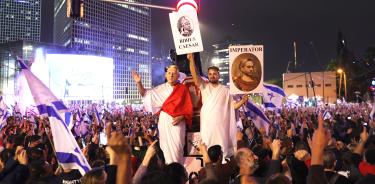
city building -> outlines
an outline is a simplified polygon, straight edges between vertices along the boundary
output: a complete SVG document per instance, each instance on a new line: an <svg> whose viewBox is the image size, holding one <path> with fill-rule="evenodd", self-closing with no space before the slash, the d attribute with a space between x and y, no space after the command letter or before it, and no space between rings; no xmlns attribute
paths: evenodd
<svg viewBox="0 0 375 184"><path fill-rule="evenodd" d="M212 57L211 61L211 65L216 66L220 69L220 77L221 75L220 82L224 85L229 85L229 51L228 46L229 48L230 44L229 42L225 43L215 44L213 46L214 48Z"/></svg>
<svg viewBox="0 0 375 184"><path fill-rule="evenodd" d="M41 26L42 4L42 0L0 0L0 43L5 43L5 42L21 40L35 41L39 42L41 38Z"/></svg>
<svg viewBox="0 0 375 184"><path fill-rule="evenodd" d="M25 41L21 40L19 41L8 42L0 44L0 90L7 101L11 102L18 101L15 97L19 96L18 91L22 86L18 85L17 78L20 70L17 62L17 58L23 59L24 62L29 65L38 57L41 58L47 53L53 54L54 53L72 53L64 47L51 44L29 41Z"/></svg>
<svg viewBox="0 0 375 184"><path fill-rule="evenodd" d="M113 96L115 100L127 103L135 103L139 102L140 96L131 76L131 70L137 70L143 79L143 83L146 88L151 87L152 76L151 73L151 10L146 7L137 7L128 5L104 2L97 0L84 0L84 17L72 19L67 17L67 9L66 0L55 0L54 13L54 43L68 47L82 54L91 54L113 58L115 67L113 74L113 80L114 87ZM150 3L150 0L138 0L132 2L146 3Z"/></svg>
<svg viewBox="0 0 375 184"><path fill-rule="evenodd" d="M325 103L335 103L337 99L336 86L336 78L337 76L335 71L324 71L320 72L311 72L289 73L283 73L283 85L284 91L288 97L292 98L296 98L303 97L304 100L317 98L316 99Z"/></svg>

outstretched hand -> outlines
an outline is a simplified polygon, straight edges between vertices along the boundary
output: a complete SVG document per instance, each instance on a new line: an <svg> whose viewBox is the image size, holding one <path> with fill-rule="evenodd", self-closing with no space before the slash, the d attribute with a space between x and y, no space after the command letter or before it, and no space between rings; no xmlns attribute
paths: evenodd
<svg viewBox="0 0 375 184"><path fill-rule="evenodd" d="M318 119L318 127L314 132L312 139L311 146L312 154L311 165L323 165L323 155L324 149L328 143L328 139L329 137L327 131L324 127L324 123L321 112L319 112Z"/></svg>
<svg viewBox="0 0 375 184"><path fill-rule="evenodd" d="M134 81L137 83L141 82L141 78L139 74L134 70L132 70L131 73Z"/></svg>
<svg viewBox="0 0 375 184"><path fill-rule="evenodd" d="M115 160L122 159L126 157L130 157L131 151L131 149L128 143L130 139L124 136L120 133L116 132L113 133L112 132L108 138L107 148L106 146L106 148L110 156L111 159L111 155L112 156L116 158Z"/></svg>
<svg viewBox="0 0 375 184"><path fill-rule="evenodd" d="M187 53L187 58L189 62L194 62L194 57L193 53L189 53L188 55Z"/></svg>

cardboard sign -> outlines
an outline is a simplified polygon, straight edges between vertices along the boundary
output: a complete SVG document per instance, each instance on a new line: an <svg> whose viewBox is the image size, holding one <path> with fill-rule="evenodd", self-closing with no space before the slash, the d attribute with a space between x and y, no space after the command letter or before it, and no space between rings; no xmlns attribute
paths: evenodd
<svg viewBox="0 0 375 184"><path fill-rule="evenodd" d="M203 47L199 26L199 24L196 12L193 11L189 12L191 11L187 12L174 12L169 14L172 31L177 55L180 55L190 53L199 52L203 51Z"/></svg>
<svg viewBox="0 0 375 184"><path fill-rule="evenodd" d="M230 94L239 94L258 93L262 92L263 88L263 79L264 69L263 65L264 61L263 54L263 45L244 45L240 46L229 46L229 57L230 63L229 61L230 71Z"/></svg>

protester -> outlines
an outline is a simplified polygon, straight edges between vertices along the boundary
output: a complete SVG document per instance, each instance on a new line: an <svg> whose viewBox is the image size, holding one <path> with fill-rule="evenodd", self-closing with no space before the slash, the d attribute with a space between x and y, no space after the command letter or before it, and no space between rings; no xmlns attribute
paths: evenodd
<svg viewBox="0 0 375 184"><path fill-rule="evenodd" d="M255 119L248 118L244 112L239 112L244 130L237 129L235 156L221 163L223 156L223 148L219 145L208 147L204 145L199 147L203 158L203 165L196 177L195 183L328 183L373 183L375 175L375 162L373 156L375 152L375 135L370 133L374 128L373 121L368 118L371 106L364 104L346 104L333 107L305 107L295 108L285 107L278 111L265 110L265 114L270 122L268 132L255 126ZM96 104L97 109L101 108L99 118L94 117L94 111L91 105L79 106L73 105L69 108L76 117L74 124L71 130L76 140L93 169L84 175L77 170L62 170L57 161L52 140L51 127L49 119L36 115L29 115L21 118L15 113L7 118L1 132L0 175L0 183L136 183L185 183L188 179L187 166L177 163L168 163L164 160L165 155L159 145L161 133L158 129L158 116L150 114L142 108L130 110L130 106L112 107ZM329 112L332 116L324 119L322 111ZM84 129L80 128L81 124L88 124Z"/></svg>

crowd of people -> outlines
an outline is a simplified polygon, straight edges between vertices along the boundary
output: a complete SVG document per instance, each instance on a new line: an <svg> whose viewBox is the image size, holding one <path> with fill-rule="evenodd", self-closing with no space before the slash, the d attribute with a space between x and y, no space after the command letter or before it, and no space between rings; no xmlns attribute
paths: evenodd
<svg viewBox="0 0 375 184"><path fill-rule="evenodd" d="M238 129L236 137L237 143L237 149L231 157L225 159L220 145L215 145L208 147L203 143L198 146L204 162L204 167L199 171L188 174L183 164L176 162L167 164L158 141L159 135L157 127L158 117L142 111L129 113L103 114L101 123L96 123L95 115L91 117L87 135L77 135L73 127L72 132L86 157L93 169L83 176L76 170L62 170L59 166L51 142L51 133L48 118L35 116L32 122L26 115L22 118L11 116L7 118L6 125L1 129L0 183L117 183L172 183L324 183L373 183L375 175L375 122L368 116L371 110L368 104L349 104L340 106L328 107L283 108L281 112L267 111L265 113L272 123L267 134L265 128L256 128L251 120L241 114L243 130ZM101 138L103 133L107 135L107 144L102 144ZM323 120L323 110L332 114Z"/></svg>
<svg viewBox="0 0 375 184"><path fill-rule="evenodd" d="M265 110L265 115L269 121L265 127L239 108L249 101L249 95L242 95L239 100L234 100L226 88L218 83L219 75L218 68L210 67L208 73L208 82L201 81L195 71L192 55L188 55L193 79L202 93L202 106L200 122L201 135L202 139L195 148L200 152L203 163L202 167L188 173L184 155L185 134L192 126L193 107L188 88L178 82L179 71L176 66L169 67L166 73L167 82L152 89L145 89L138 73L132 72L133 78L144 101L145 109L137 111L126 109L112 111L104 110L99 113L94 105L78 109L72 108L72 124L67 125L92 169L84 174L75 169L63 169L58 161L49 118L30 114L23 116L16 113L7 117L1 129L0 144L1 148L0 159L0 183L31 184L35 183L90 184L114 183L121 184L133 183L138 184L178 184L191 183L214 184L218 183L245 184L259 183L274 184L287 184L356 183L363 184L375 182L375 121L370 117L371 105L366 103L326 105L318 107L284 107L278 110ZM240 121L233 121L236 113Z"/></svg>

